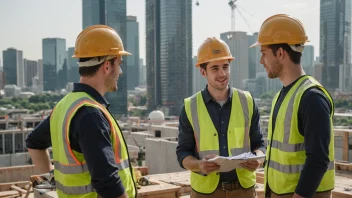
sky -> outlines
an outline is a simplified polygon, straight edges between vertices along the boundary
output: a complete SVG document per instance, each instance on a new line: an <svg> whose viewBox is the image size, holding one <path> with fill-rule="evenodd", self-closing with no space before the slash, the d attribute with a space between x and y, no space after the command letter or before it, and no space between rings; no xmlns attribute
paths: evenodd
<svg viewBox="0 0 352 198"><path fill-rule="evenodd" d="M66 39L66 47L74 47L76 38L82 29L82 0L0 0L0 64L2 66L2 51L12 47L23 51L23 58L33 60L42 59L42 38L62 38ZM289 14L301 20L304 25L307 34L310 41L309 45L313 45L315 49L315 56L319 56L319 38L320 0L238 0L239 12L237 11L235 15L235 31L244 31L250 35L255 32L258 32L263 21L267 18L275 14ZM226 32L231 30L231 11L227 0L198 0L200 5L196 6L196 0L193 0L192 6L193 14L192 20L193 26L193 55L196 55L199 45L208 37L220 37L220 33ZM140 57L145 60L145 0L127 0L127 15L137 16L137 20L139 23L140 47ZM239 13L243 14L243 19Z"/></svg>

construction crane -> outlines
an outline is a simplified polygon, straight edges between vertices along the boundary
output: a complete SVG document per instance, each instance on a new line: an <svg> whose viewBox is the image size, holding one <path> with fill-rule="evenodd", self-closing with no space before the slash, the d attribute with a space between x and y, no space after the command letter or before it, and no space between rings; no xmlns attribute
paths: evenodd
<svg viewBox="0 0 352 198"><path fill-rule="evenodd" d="M235 31L235 10L237 6L235 3L238 1L236 0L229 0L228 4L231 8L231 31Z"/></svg>
<svg viewBox="0 0 352 198"><path fill-rule="evenodd" d="M245 11L245 12L253 17L253 14L250 13L240 6L237 3L238 0L229 0L228 3L231 9L231 31L235 31L235 12L237 11L248 27L250 32L253 33L253 32L249 24L246 19L243 15L241 11L241 10ZM199 0L196 0L195 6L200 6Z"/></svg>

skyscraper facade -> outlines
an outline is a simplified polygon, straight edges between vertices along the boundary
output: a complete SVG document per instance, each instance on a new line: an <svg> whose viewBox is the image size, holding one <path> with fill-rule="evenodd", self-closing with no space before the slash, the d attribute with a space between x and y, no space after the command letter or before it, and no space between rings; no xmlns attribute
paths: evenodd
<svg viewBox="0 0 352 198"><path fill-rule="evenodd" d="M139 85L139 75L140 77L139 70L139 24L137 21L137 17L133 16L127 16L127 41L126 46L130 53L132 53L132 56L128 56L126 57L127 63L127 74L128 72L127 81L127 88L128 90L132 90Z"/></svg>
<svg viewBox="0 0 352 198"><path fill-rule="evenodd" d="M173 1L161 0L146 0L146 10L147 60L147 83L148 101L149 106L150 102L155 106L161 106L168 109L168 115L179 115L184 99L192 94L192 45L192 2L187 0L177 0Z"/></svg>
<svg viewBox="0 0 352 198"><path fill-rule="evenodd" d="M322 83L329 91L336 91L344 88L346 77L344 74L351 64L351 15L352 9L351 4L351 0L320 0L320 56L322 64Z"/></svg>
<svg viewBox="0 0 352 198"><path fill-rule="evenodd" d="M67 66L67 57L66 44L66 40L61 38L44 38L42 41L42 45L43 53L42 51L43 63L43 79L44 91L56 91L62 89L66 87L68 75Z"/></svg>
<svg viewBox="0 0 352 198"><path fill-rule="evenodd" d="M8 84L13 84L18 86L19 87L23 88L25 83L24 82L23 52L14 48L8 48L7 50L3 51L3 67L5 78L5 83Z"/></svg>

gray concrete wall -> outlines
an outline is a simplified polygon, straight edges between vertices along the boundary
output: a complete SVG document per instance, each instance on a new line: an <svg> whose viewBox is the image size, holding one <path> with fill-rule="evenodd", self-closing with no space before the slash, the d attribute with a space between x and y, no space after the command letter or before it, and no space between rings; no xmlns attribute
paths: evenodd
<svg viewBox="0 0 352 198"><path fill-rule="evenodd" d="M153 174L168 173L172 172L185 171L179 165L178 160L177 162L176 149L177 143L174 137L173 141L165 140L167 139L152 139L148 138L147 140L146 138L146 166L147 166L149 170L148 169L149 174Z"/></svg>
<svg viewBox="0 0 352 198"><path fill-rule="evenodd" d="M177 137L178 135L178 129L177 127L165 126L157 125L153 125L152 124L150 133L155 137L155 135L156 131L160 131L161 133L161 137Z"/></svg>
<svg viewBox="0 0 352 198"><path fill-rule="evenodd" d="M132 135L135 139L138 145L145 147L145 144L146 138L155 137L147 132L132 132L131 134L127 132L123 132L123 134L127 144L130 145L137 146L132 137Z"/></svg>
<svg viewBox="0 0 352 198"><path fill-rule="evenodd" d="M29 165L28 161L29 161L30 158L29 153L16 153L14 154L6 154L0 155L0 167L18 166L23 165Z"/></svg>
<svg viewBox="0 0 352 198"><path fill-rule="evenodd" d="M29 181L31 175L40 174L39 170L33 165L27 165L23 166L19 166L5 167L0 168L0 183L4 183L22 181Z"/></svg>
<svg viewBox="0 0 352 198"><path fill-rule="evenodd" d="M338 160L342 160L343 154L343 137L339 136L335 136L335 143L334 141L335 147L335 159ZM352 149L351 149L349 151L349 162L352 162ZM350 148L351 148L352 142L352 134L350 134L349 137L349 142Z"/></svg>

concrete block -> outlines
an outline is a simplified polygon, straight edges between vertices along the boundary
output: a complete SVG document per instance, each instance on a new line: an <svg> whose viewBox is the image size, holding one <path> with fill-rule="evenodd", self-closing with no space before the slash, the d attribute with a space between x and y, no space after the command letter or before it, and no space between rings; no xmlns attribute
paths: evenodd
<svg viewBox="0 0 352 198"><path fill-rule="evenodd" d="M163 144L161 140L159 139L148 139L150 138L146 139L146 165L149 169L149 174L155 174L162 173L166 172L166 166L167 158L165 150L166 152L166 144Z"/></svg>

